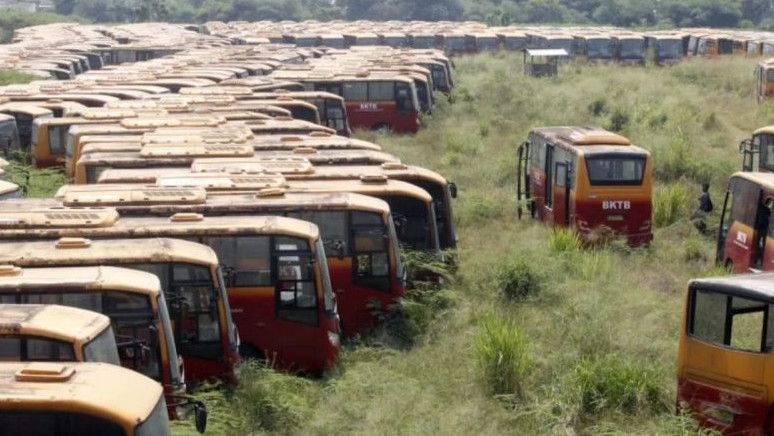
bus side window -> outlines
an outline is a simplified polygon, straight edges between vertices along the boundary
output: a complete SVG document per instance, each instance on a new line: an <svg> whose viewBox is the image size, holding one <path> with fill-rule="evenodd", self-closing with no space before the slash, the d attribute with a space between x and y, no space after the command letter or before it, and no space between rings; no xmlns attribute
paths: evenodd
<svg viewBox="0 0 774 436"><path fill-rule="evenodd" d="M368 82L368 101L376 102L379 101L392 101L394 97L394 86L392 82Z"/></svg>
<svg viewBox="0 0 774 436"><path fill-rule="evenodd" d="M366 82L352 82L346 83L346 81L343 85L343 96L346 101L366 101L368 97L368 90Z"/></svg>
<svg viewBox="0 0 774 436"><path fill-rule="evenodd" d="M768 170L774 170L774 136L770 134L762 134L754 137L753 142L754 146L757 146L760 154L760 166Z"/></svg>

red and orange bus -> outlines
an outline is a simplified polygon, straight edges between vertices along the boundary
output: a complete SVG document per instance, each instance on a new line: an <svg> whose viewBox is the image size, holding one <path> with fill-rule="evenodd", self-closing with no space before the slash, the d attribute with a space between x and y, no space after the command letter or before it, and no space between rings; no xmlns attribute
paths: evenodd
<svg viewBox="0 0 774 436"><path fill-rule="evenodd" d="M774 401L771 395L774 384L771 374L774 366L774 335L771 320L774 303L774 273L705 278L693 280L689 283L682 317L677 363L677 404L680 409L686 409L702 426L727 435L760 435L774 432Z"/></svg>
<svg viewBox="0 0 774 436"><path fill-rule="evenodd" d="M723 206L718 236L716 261L736 273L765 270L774 270L774 227L770 223L771 210L774 205L774 173L750 172L737 172L730 178Z"/></svg>
<svg viewBox="0 0 774 436"><path fill-rule="evenodd" d="M170 195L168 201L162 203L142 198L152 192L163 191L169 193L191 191L191 188L159 188L143 186L97 185L70 185L61 189L57 197L64 205L72 207L103 205L114 207L123 216L166 216L182 212L221 216L259 216L274 215L302 219L316 224L320 229L343 331L348 336L356 335L377 324L378 320L405 292L405 272L401 262L399 245L389 206L382 200L362 195L342 192L317 194L293 193L270 188L252 193L228 195L209 195L207 199L196 196Z"/></svg>
<svg viewBox="0 0 774 436"><path fill-rule="evenodd" d="M194 213L179 213L169 217L119 217L114 208L26 208L22 202L0 208L0 241L54 239L66 237L99 239L164 237L185 239L210 246L217 254L225 275L232 315L240 336L240 353L242 357L267 359L272 365L292 371L322 372L334 363L340 344L339 320L331 287L324 247L317 226L309 222L285 217L231 216L204 216Z"/></svg>
<svg viewBox="0 0 774 436"><path fill-rule="evenodd" d="M652 239L651 223L652 203L652 164L649 152L631 144L627 138L598 128L574 127L546 127L532 130L527 141L519 147L518 168L517 173L519 212L524 198L530 202L529 207L532 217L559 227L569 227L577 230L584 239L592 240L599 236L613 233L621 235L632 245L647 245Z"/></svg>
<svg viewBox="0 0 774 436"><path fill-rule="evenodd" d="M416 133L420 126L420 105L416 87L412 78L401 74L375 73L364 72L356 75L324 75L306 71L280 70L271 74L279 78L296 80L303 83L306 91L325 91L342 96L345 100L349 122L352 127L378 130L386 129L401 133Z"/></svg>

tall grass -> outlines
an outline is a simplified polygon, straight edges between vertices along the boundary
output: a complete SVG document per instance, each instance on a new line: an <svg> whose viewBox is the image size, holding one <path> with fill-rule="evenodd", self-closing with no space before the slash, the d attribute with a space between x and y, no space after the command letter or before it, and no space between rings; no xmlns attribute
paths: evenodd
<svg viewBox="0 0 774 436"><path fill-rule="evenodd" d="M768 124L774 116L774 104L757 105L754 98L753 59L690 60L671 68L623 68L612 65L564 66L556 79L537 80L508 72L520 71L520 57L509 53L456 58L456 89L434 112L426 127L415 136L381 135L359 131L361 138L375 140L407 162L432 168L458 184L461 194L454 207L460 240L457 273L442 289L416 287L406 299L399 333L377 332L375 339L344 347L340 367L322 379L253 385L252 377L265 378L263 373L248 375L247 383L255 397L239 394L228 398L228 408L248 423L233 433L252 431L286 434L378 434L699 434L691 419L673 414L675 356L683 294L688 279L723 272L710 266L714 257L712 240L699 235L688 220L701 182L710 182L716 205L730 174L740 167L735 145L755 128ZM583 250L573 233L552 230L526 217L519 220L516 214L514 152L532 126L591 125L613 127L652 153L655 171L654 240L650 249L626 250L613 242ZM522 268L538 277L539 293L521 284ZM273 417L274 426L246 416L260 412ZM503 298L503 284L514 285L516 299ZM263 398L271 393L283 407L271 409ZM404 335L410 342L383 340L382 335ZM519 267L508 264L517 257L524 261Z"/></svg>
<svg viewBox="0 0 774 436"><path fill-rule="evenodd" d="M527 341L523 334L513 320L497 315L488 315L481 322L478 333L473 342L475 358L480 375L489 391L496 395L523 395L523 388L530 369L532 365L532 359L530 355Z"/></svg>

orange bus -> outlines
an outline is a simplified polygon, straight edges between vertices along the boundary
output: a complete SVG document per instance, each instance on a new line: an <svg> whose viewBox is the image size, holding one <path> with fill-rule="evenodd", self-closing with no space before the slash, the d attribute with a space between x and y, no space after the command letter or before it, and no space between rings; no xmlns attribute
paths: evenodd
<svg viewBox="0 0 774 436"><path fill-rule="evenodd" d="M109 318L102 314L77 308L55 305L23 304L0 304L0 362L58 361L67 362L101 362L117 365L121 364L118 352L118 348Z"/></svg>
<svg viewBox="0 0 774 436"><path fill-rule="evenodd" d="M689 283L682 316L677 363L677 406L685 406L701 425L724 434L766 434L774 432L774 399L771 394L774 384L772 376L774 335L770 321L774 304L774 273L696 279Z"/></svg>
<svg viewBox="0 0 774 436"><path fill-rule="evenodd" d="M278 89L271 92L257 92L252 94L254 98L261 99L269 99L284 95L296 99L307 101L315 105L321 118L322 123L328 127L335 129L338 135L349 137L351 135L351 131L348 120L346 106L343 97L333 93L318 91L289 91L282 89Z"/></svg>
<svg viewBox="0 0 774 436"><path fill-rule="evenodd" d="M532 130L527 141L519 147L518 154L517 183L519 210L523 199L528 200L532 217L557 226L574 228L585 239L593 239L596 234L613 232L626 238L630 245L645 245L652 240L651 220L652 206L652 164L649 152L631 144L627 138L598 128L574 127L546 127Z"/></svg>
<svg viewBox="0 0 774 436"><path fill-rule="evenodd" d="M225 287L216 254L208 247L189 241L161 238L92 240L75 238L52 241L9 242L0 244L0 264L12 264L20 267L87 266L107 265L140 270L152 273L159 278L167 301L177 349L184 359L186 378L197 383L215 378L231 383L236 383L239 362L238 345L238 334L232 319ZM51 200L38 200L45 205L52 206L62 204ZM175 194L168 189L155 191L160 194ZM147 189L142 192L147 195L155 192ZM171 195L165 198L171 202L176 200ZM187 193L181 190L181 197Z"/></svg>
<svg viewBox="0 0 774 436"><path fill-rule="evenodd" d="M0 209L0 240L16 240L55 239L65 237L100 239L163 237L184 239L210 246L217 254L224 273L234 323L239 330L241 356L247 358L262 358L281 368L295 371L320 372L334 364L340 343L339 320L331 287L323 244L317 226L309 222L283 217L208 216L192 213L179 213L169 217L118 217L117 211L109 208L67 208L27 209L21 203Z"/></svg>
<svg viewBox="0 0 774 436"><path fill-rule="evenodd" d="M774 205L774 173L750 172L737 172L730 178L723 206L718 236L716 262L738 273L750 270L774 270L774 226L769 225L771 210Z"/></svg>
<svg viewBox="0 0 774 436"><path fill-rule="evenodd" d="M35 435L79 436L88 435L113 436L171 436L169 421L166 412L167 407L161 386L156 382L140 374L121 367L103 363L89 363L27 362L23 363L0 363L0 376L3 386L0 396L0 434L18 434L21 428L24 433ZM202 433L206 426L206 413L197 414L203 418L197 420L197 427Z"/></svg>
<svg viewBox="0 0 774 436"><path fill-rule="evenodd" d="M399 162L398 158L383 152L370 150L322 150L297 148L290 154L286 151L269 150L265 151L253 151L250 146L237 144L233 145L213 144L194 146L188 145L178 146L161 144L150 147L145 147L139 152L112 152L83 154L76 164L73 183L78 184L89 184L108 181L99 179L103 171L113 168L130 168L139 169L159 167L190 167L194 159L204 157L248 157L252 152L252 157L262 159L282 158L290 156L303 157L315 165L378 165L388 162Z"/></svg>
<svg viewBox="0 0 774 436"><path fill-rule="evenodd" d="M165 190L167 194L192 188L156 188L144 186L90 185L72 185L59 190L58 200L70 207L101 205L115 207L122 216L170 215L180 212L222 216L256 216L277 215L307 220L319 226L325 250L343 332L350 337L376 325L379 317L405 293L405 272L401 262L399 245L389 206L383 201L362 195L341 192L320 194L290 193L274 188L258 190L257 194L211 195L206 200L195 196L173 198L171 194L166 204L140 198L150 192Z"/></svg>
<svg viewBox="0 0 774 436"><path fill-rule="evenodd" d="M759 103L767 99L774 94L774 59L766 59L759 62L756 67L755 72L757 82L756 89L756 93Z"/></svg>
<svg viewBox="0 0 774 436"><path fill-rule="evenodd" d="M24 103L5 103L0 105L0 113L10 115L15 118L20 142L20 146L23 151L28 151L31 144L31 140L33 124L35 120L53 118L54 115L52 111L36 104Z"/></svg>
<svg viewBox="0 0 774 436"><path fill-rule="evenodd" d="M133 369L161 383L164 387L171 418L181 417L184 413L183 409L177 411L175 398L185 394L186 389L185 380L182 372L183 362L176 351L165 299L157 278L149 273L112 267L96 267L22 268L6 265L0 268L0 304L59 304L93 311L107 315L110 319L117 339L119 354L122 366Z"/></svg>

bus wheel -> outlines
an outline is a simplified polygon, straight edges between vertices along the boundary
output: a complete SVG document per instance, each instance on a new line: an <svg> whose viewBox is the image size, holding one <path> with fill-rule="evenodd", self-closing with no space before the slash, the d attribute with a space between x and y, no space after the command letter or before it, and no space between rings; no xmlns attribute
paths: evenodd
<svg viewBox="0 0 774 436"><path fill-rule="evenodd" d="M250 344L242 343L239 348L239 353L242 360L255 360L262 361L266 359L264 353L254 346Z"/></svg>
<svg viewBox="0 0 774 436"><path fill-rule="evenodd" d="M373 127L373 130L380 134L385 134L390 133L391 129L389 125L385 123L379 123Z"/></svg>

